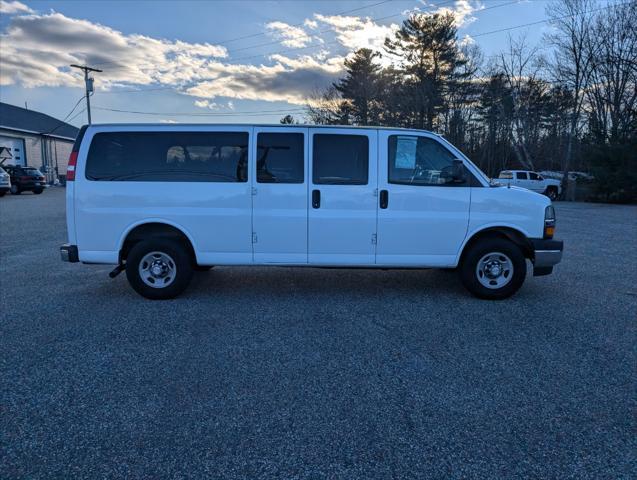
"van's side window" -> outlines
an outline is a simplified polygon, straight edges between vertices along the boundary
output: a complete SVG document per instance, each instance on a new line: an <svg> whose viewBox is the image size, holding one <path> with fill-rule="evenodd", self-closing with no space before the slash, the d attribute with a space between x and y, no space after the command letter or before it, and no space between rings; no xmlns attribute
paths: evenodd
<svg viewBox="0 0 637 480"><path fill-rule="evenodd" d="M390 135L388 142L388 175L389 183L402 184L409 184L425 186L458 185L449 182L443 170L452 168L455 156L441 144L432 138L407 135Z"/></svg>
<svg viewBox="0 0 637 480"><path fill-rule="evenodd" d="M86 165L86 178L90 180L103 181L151 181L174 182L247 182L248 144L248 133L244 132L109 132L96 134L91 142Z"/></svg>
<svg viewBox="0 0 637 480"><path fill-rule="evenodd" d="M313 139L313 184L364 185L368 183L369 158L369 140L367 136L358 135L314 134Z"/></svg>
<svg viewBox="0 0 637 480"><path fill-rule="evenodd" d="M304 135L300 133L259 133L257 137L257 182L262 183L304 183Z"/></svg>

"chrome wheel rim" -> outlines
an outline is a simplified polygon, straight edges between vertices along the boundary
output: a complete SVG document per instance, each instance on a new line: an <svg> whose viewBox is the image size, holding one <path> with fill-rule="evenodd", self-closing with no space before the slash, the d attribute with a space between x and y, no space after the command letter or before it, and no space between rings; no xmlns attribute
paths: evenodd
<svg viewBox="0 0 637 480"><path fill-rule="evenodd" d="M513 277L514 270L513 263L508 256L500 252L492 252L483 256L478 262L476 268L476 276L481 285L490 289L498 289L503 287L510 283Z"/></svg>
<svg viewBox="0 0 637 480"><path fill-rule="evenodd" d="M175 262L171 256L163 252L156 251L146 254L139 263L139 274L143 282L147 285L153 288L166 288L174 282L177 270Z"/></svg>

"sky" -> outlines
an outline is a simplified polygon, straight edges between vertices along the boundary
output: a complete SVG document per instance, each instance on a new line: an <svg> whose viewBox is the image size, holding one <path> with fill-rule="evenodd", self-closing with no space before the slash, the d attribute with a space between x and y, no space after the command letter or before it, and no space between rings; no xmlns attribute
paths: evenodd
<svg viewBox="0 0 637 480"><path fill-rule="evenodd" d="M84 84L81 72L70 68L69 64L85 64L104 70L95 74L95 92L91 99L93 123L121 122L276 123L288 113L302 121L305 100L342 76L344 60L357 48L366 47L381 51L385 37L392 34L411 12L449 11L454 14L462 41L478 45L486 58L497 54L505 47L508 37L524 35L530 45L542 45L543 36L551 28L547 22L503 32L499 30L545 20L546 0L370 0L350 1L328 0L293 0L175 1L161 0L30 1L0 0L0 101L40 111L78 126L87 123L83 100Z"/></svg>

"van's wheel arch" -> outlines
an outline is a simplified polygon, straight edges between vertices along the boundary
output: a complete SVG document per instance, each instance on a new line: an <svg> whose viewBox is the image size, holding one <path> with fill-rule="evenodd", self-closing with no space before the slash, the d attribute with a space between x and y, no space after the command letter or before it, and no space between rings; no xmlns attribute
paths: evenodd
<svg viewBox="0 0 637 480"><path fill-rule="evenodd" d="M134 289L143 296L154 299L173 298L183 291L191 280L193 270L196 266L196 259L193 246L188 238L182 231L170 225L159 223L147 223L136 227L128 233L120 251L120 263L125 264L127 277ZM175 264L179 277L175 285L171 284L165 288L154 288L146 283L140 275L139 264L144 259L140 252L145 250L147 254L155 251L162 252L161 247L165 246L171 250L166 254ZM153 246L157 249L149 250ZM170 252L177 252L173 256Z"/></svg>
<svg viewBox="0 0 637 480"><path fill-rule="evenodd" d="M136 292L149 299L168 299L176 297L185 290L191 280L193 272L191 255L185 245L177 240L159 237L140 241L134 244L127 256L126 263L126 275L129 282Z"/></svg>
<svg viewBox="0 0 637 480"><path fill-rule="evenodd" d="M497 300L507 298L516 293L524 282L526 275L526 259L529 255L526 245L518 239L510 238L501 232L490 232L473 239L463 252L458 270L462 283L468 291L478 298Z"/></svg>

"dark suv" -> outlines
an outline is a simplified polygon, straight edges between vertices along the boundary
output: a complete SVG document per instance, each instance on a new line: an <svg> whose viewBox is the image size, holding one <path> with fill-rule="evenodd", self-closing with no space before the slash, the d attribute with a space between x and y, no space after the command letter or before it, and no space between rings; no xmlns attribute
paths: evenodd
<svg viewBox="0 0 637 480"><path fill-rule="evenodd" d="M41 194L46 186L45 182L45 178L39 170L33 167L11 166L3 165L4 170L10 175L11 185L11 193L15 195L19 194L24 191L31 191L35 194Z"/></svg>

